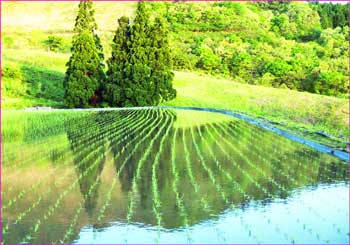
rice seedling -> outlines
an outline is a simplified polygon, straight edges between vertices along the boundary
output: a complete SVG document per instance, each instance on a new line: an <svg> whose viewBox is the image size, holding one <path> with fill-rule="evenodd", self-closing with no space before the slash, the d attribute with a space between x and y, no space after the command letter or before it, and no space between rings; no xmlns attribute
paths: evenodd
<svg viewBox="0 0 350 245"><path fill-rule="evenodd" d="M347 180L347 165L343 162L250 124L234 119L226 118L215 120L210 114L201 117L201 111L194 115L184 111L178 114L176 110L152 108L97 111L66 111L10 113L13 118L6 119L4 133L5 147L3 183L5 187L3 194L3 243L79 243L88 234L99 232L92 239L97 239L110 229L118 232L114 242L138 242L132 234L135 230L142 232L150 231L147 242L158 243L169 238L171 242L203 243L197 229L204 226L212 242L233 243L236 235L240 242L279 242L294 243L303 241L303 236L316 243L326 243L348 238L344 224L338 222L338 217L348 217L342 206L326 195L320 196L315 190L320 185L341 187ZM307 194L309 199L300 197L297 204L288 205L299 192ZM268 208L274 206L286 206L274 215L274 211ZM284 216L292 226L290 230L282 225ZM292 214L298 209L309 219ZM271 236L271 241L261 230L262 226ZM322 203L315 206L310 195ZM336 200L343 204L347 202L343 196ZM232 231L228 232L227 222L232 222ZM251 215L255 215L259 222L255 224ZM323 211L326 205L332 215Z"/></svg>

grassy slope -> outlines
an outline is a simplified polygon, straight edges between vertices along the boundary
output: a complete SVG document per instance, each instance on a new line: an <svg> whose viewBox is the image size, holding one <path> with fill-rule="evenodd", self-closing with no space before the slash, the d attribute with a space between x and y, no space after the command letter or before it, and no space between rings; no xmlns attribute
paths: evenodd
<svg viewBox="0 0 350 245"><path fill-rule="evenodd" d="M177 99L165 103L166 105L189 106L207 107L231 110L247 114L260 120L269 120L276 124L276 126L324 143L337 147L344 147L346 140L349 136L348 125L349 127L348 115L349 113L348 100L326 96L294 91L286 89L281 89L243 84L232 81L210 77L206 75L183 72L176 72L174 83L178 93ZM314 133L318 131L322 131L335 136L332 140L321 137Z"/></svg>
<svg viewBox="0 0 350 245"><path fill-rule="evenodd" d="M4 32L11 32L24 30L29 31L38 30L46 32L69 32L73 29L77 8L79 2L34 2L2 2L2 27ZM130 16L134 14L136 3L126 2L101 2L95 1L94 3L95 15L100 31L114 31L117 23L117 18L123 15Z"/></svg>
<svg viewBox="0 0 350 245"><path fill-rule="evenodd" d="M184 72L176 72L174 84L178 92L178 97L173 101L164 104L171 105L188 105L228 109L242 112L257 117L261 117L283 124L278 126L303 134L306 130L315 131L324 131L335 136L333 140L317 136L317 140L334 146L343 147L348 139L343 136L349 136L347 118L349 113L347 100L293 91L242 84L227 80L213 78L209 76ZM58 34L69 33L73 26L77 3L63 2L52 3L46 2L3 2L3 36L13 38L15 42L23 38L22 44L12 49L3 48L3 64L14 64L22 71L25 83L29 91L27 95L13 96L2 96L2 108L19 108L40 105L62 106L61 98L63 94L62 87L62 81L69 54L48 52L42 49L39 43L50 34ZM108 38L114 29L117 17L124 14L133 15L135 3L95 2L96 17L101 33L105 34L105 40L104 45L108 47ZM2 88L13 81L4 79ZM316 138L316 134L307 133L307 137Z"/></svg>

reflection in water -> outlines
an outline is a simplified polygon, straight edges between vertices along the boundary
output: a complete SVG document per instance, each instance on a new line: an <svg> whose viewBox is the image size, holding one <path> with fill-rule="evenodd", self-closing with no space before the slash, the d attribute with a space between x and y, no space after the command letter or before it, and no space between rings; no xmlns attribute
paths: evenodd
<svg viewBox="0 0 350 245"><path fill-rule="evenodd" d="M342 195L348 191L348 185L343 184L326 187L322 186L315 188L304 188L292 194L288 201L277 199L273 200L267 205L263 205L259 202L252 202L249 208L241 209L228 209L221 213L215 218L211 218L202 221L194 225L189 228L191 237L193 243L199 244L216 242L222 244L233 241L240 244L247 243L267 243L273 241L278 241L282 243L290 243L302 241L307 244L313 244L316 240L330 242L337 239L339 243L348 243L347 237L339 235L342 232L347 232L348 226L342 227L339 232L334 229L329 229L330 225L319 224L319 220L304 212L306 211L300 208L300 202L309 201L313 203L313 208L327 214L329 224L345 224L347 217L321 202L314 202L313 198L327 199L331 198L331 204L340 207L345 211L348 207L348 200L342 199L340 203L336 202L338 195ZM82 228L76 243L86 244L88 243L103 244L113 241L122 243L127 236L129 244L144 243L154 243L154 237L158 236L156 227L151 226L147 226L143 224L135 223L128 225L122 222L112 222L109 227L97 230L88 225ZM159 243L169 243L169 241L176 244L187 243L187 231L178 227L177 229L161 229ZM121 233L121 237L115 236ZM318 238L316 232L320 234Z"/></svg>
<svg viewBox="0 0 350 245"><path fill-rule="evenodd" d="M190 243L256 243L260 242L275 243L349 243L347 232L349 228L347 164L327 155L320 153L265 130L233 118L212 113L155 109L139 110L34 113L25 115L4 115L10 117L22 117L25 124L17 120L16 130L5 123L3 127L4 145L3 172L3 235L5 243L141 243ZM55 129L50 131L50 125L54 125Z"/></svg>

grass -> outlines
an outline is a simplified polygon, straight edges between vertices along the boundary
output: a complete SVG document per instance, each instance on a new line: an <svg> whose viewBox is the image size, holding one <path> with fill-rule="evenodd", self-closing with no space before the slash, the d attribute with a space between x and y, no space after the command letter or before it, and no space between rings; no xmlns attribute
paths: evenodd
<svg viewBox="0 0 350 245"><path fill-rule="evenodd" d="M3 73L1 86L2 90L1 106L5 109L16 109L37 106L42 106L63 107L63 82L65 69L65 65L69 58L69 55L37 50L21 50L7 49L3 51L2 63L3 65Z"/></svg>
<svg viewBox="0 0 350 245"><path fill-rule="evenodd" d="M343 148L348 140L349 134L348 128L349 124L348 117L349 113L348 100L344 99L313 94L305 92L299 92L285 89L281 89L237 83L233 81L211 77L207 75L184 72L175 72L175 77L174 84L177 90L178 94L176 99L165 103L164 105L208 107L220 109L225 109L243 113L264 121L268 120L275 124L276 126L323 143L339 148ZM321 132L332 135L331 139L320 135Z"/></svg>
<svg viewBox="0 0 350 245"><path fill-rule="evenodd" d="M3 9L2 22L2 36L3 42L2 59L3 67L14 66L15 72L11 75L2 74L2 87L1 108L7 109L43 106L62 107L63 89L62 83L64 78L65 65L69 58L69 49L75 15L78 3L74 2L15 2L5 2L1 5ZM162 104L166 105L207 107L230 110L246 114L259 120L272 122L278 127L319 142L338 148L345 148L346 142L349 142L348 120L349 112L347 99L338 98L288 90L249 85L197 73L176 71L174 82L178 95L176 99ZM110 40L117 26L117 18L122 15L133 16L135 9L135 3L103 3L95 2L96 18L107 59L110 51ZM43 42L50 35L62 36L64 40L64 49L60 53L47 51ZM331 137L323 137L323 133L331 135Z"/></svg>
<svg viewBox="0 0 350 245"><path fill-rule="evenodd" d="M337 98L296 91L244 84L203 74L175 71L174 85L178 92L177 99L162 104L166 105L206 107L231 110L247 114L260 120L270 120L279 127L328 145L338 148L344 148L349 136L348 128L349 124L348 117L349 111L347 99ZM20 78L4 76L2 80L2 108L7 109L40 106L62 107L63 87L62 83L64 77L65 65L70 55L37 50L18 50L6 49L3 55L3 66L14 65L21 71ZM17 91L24 87L17 88L20 79L28 91L24 94ZM316 132L324 132L333 136L330 138L321 136Z"/></svg>
<svg viewBox="0 0 350 245"><path fill-rule="evenodd" d="M52 33L66 32L74 27L74 23L78 7L79 2L75 1L69 2L6 2L2 3L2 24L3 32L12 32L25 29L27 31L39 30ZM129 16L133 16L136 8L136 3L124 2L99 2L94 2L95 17L100 31L115 31L117 24L117 19L124 15Z"/></svg>

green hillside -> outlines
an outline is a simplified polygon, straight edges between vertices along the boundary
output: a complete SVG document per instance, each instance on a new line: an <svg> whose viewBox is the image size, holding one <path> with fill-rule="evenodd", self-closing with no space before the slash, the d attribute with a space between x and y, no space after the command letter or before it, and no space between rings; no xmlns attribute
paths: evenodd
<svg viewBox="0 0 350 245"><path fill-rule="evenodd" d="M302 35L297 31L285 32L293 23L287 21L293 11L300 16L304 13L318 14L312 7L305 3L293 3L291 7L272 9L273 5L266 6L250 3L151 3L149 8L153 15L164 16L169 22L175 74L174 85L178 93L176 100L165 103L169 105L188 105L229 109L245 113L257 118L261 117L273 121L278 126L337 147L344 147L349 138L348 125L348 102L346 98L347 72L347 43L346 38L347 28L336 24L331 28L326 28L324 22L318 15L314 17L314 29L296 23L297 30L304 27ZM63 107L63 81L66 63L69 59L72 33L78 2L3 2L2 7L2 57L3 63L2 86L2 108L21 108L35 106L46 106ZM106 59L110 56L110 44L117 25L117 18L123 15L133 16L135 9L135 3L127 2L93 2ZM48 41L50 36L61 40L58 47L54 49ZM332 135L332 139L324 137L315 132L323 132ZM304 89L313 93L297 92Z"/></svg>

